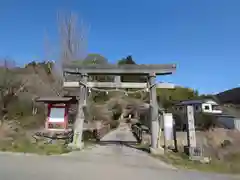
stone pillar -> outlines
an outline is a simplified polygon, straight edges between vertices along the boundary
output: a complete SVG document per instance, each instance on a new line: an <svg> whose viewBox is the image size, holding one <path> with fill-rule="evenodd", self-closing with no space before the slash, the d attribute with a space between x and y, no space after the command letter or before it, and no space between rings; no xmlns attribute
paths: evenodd
<svg viewBox="0 0 240 180"><path fill-rule="evenodd" d="M81 86L80 88L78 105L78 109L76 119L74 126L74 135L73 142L72 144L73 148L82 149L84 144L83 144L82 140L83 128L84 121L85 119L84 112L83 108L85 108L87 101L86 103L88 92L87 87L85 86ZM87 74L82 74L81 82L85 84L87 84Z"/></svg>
<svg viewBox="0 0 240 180"><path fill-rule="evenodd" d="M149 73L149 79L150 97L150 110L151 128L151 133L152 131L151 140L151 148L152 150L156 150L157 149L158 139L159 126L158 117L158 107L156 91L156 85L155 83L156 77L155 73L151 73L150 75Z"/></svg>
<svg viewBox="0 0 240 180"><path fill-rule="evenodd" d="M187 137L189 152L190 158L191 158L196 155L195 154L194 152L195 150L197 145L196 140L195 124L194 115L194 110L193 106L187 106L187 112L188 126Z"/></svg>

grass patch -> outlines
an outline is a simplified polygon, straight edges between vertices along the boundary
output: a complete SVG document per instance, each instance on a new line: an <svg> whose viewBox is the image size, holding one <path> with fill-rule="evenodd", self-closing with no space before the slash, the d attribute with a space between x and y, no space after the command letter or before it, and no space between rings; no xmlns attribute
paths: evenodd
<svg viewBox="0 0 240 180"><path fill-rule="evenodd" d="M8 140L9 141L0 141L0 151L16 152L29 153L33 153L43 155L48 155L61 154L70 152L66 145L60 144L41 144L33 143L29 140L25 138L20 138L12 141Z"/></svg>
<svg viewBox="0 0 240 180"><path fill-rule="evenodd" d="M150 152L150 145L148 144L137 144L133 146L135 147L135 148L139 150L145 151L146 152Z"/></svg>
<svg viewBox="0 0 240 180"><path fill-rule="evenodd" d="M231 174L239 174L240 172L240 153L232 155L232 158L230 158L227 160L221 161L223 160L213 160L208 164L204 164L200 162L196 161L191 161L187 155L183 153L174 153L170 152L163 156L153 156L156 157L167 163L174 165L175 167L189 169L193 169L201 171L210 172L224 173L226 174L230 173Z"/></svg>

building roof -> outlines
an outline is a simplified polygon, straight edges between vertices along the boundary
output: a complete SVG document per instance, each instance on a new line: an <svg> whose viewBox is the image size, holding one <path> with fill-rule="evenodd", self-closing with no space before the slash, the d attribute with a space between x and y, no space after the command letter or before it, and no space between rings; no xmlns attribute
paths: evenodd
<svg viewBox="0 0 240 180"><path fill-rule="evenodd" d="M221 104L219 104L221 108L222 112L221 114L215 114L215 116L230 117L240 118L240 108L232 107L225 106ZM205 103L209 101L214 101L212 102L220 103L217 100L205 99L201 100L189 100L183 101L179 103L176 104L176 106L186 105L199 104Z"/></svg>
<svg viewBox="0 0 240 180"><path fill-rule="evenodd" d="M216 102L214 100L208 99L202 99L198 100L190 100L180 101L182 102L175 104L178 105L185 105L200 104L208 102L206 101L211 101Z"/></svg>

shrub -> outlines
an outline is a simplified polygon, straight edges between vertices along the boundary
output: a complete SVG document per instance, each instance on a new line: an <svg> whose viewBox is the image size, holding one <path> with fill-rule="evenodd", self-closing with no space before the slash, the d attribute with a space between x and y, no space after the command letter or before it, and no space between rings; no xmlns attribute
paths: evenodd
<svg viewBox="0 0 240 180"><path fill-rule="evenodd" d="M8 105L7 110L8 108L8 115L9 119L11 119L21 117L25 117L31 115L32 115L32 102L31 102L27 100L23 100L17 99L13 101Z"/></svg>
<svg viewBox="0 0 240 180"><path fill-rule="evenodd" d="M209 130L211 128L217 127L219 124L216 117L214 115L206 114L200 113L202 114L196 114L195 117L195 122L196 128L198 128L202 130Z"/></svg>

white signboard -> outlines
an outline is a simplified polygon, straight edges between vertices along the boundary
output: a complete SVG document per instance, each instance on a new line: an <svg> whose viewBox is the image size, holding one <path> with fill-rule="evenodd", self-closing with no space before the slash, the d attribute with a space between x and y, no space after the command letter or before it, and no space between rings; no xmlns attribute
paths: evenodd
<svg viewBox="0 0 240 180"><path fill-rule="evenodd" d="M173 140L173 118L172 113L165 113L164 116L164 129L165 139L168 140Z"/></svg>
<svg viewBox="0 0 240 180"><path fill-rule="evenodd" d="M52 123L64 123L65 108L51 108L50 111L49 122Z"/></svg>

